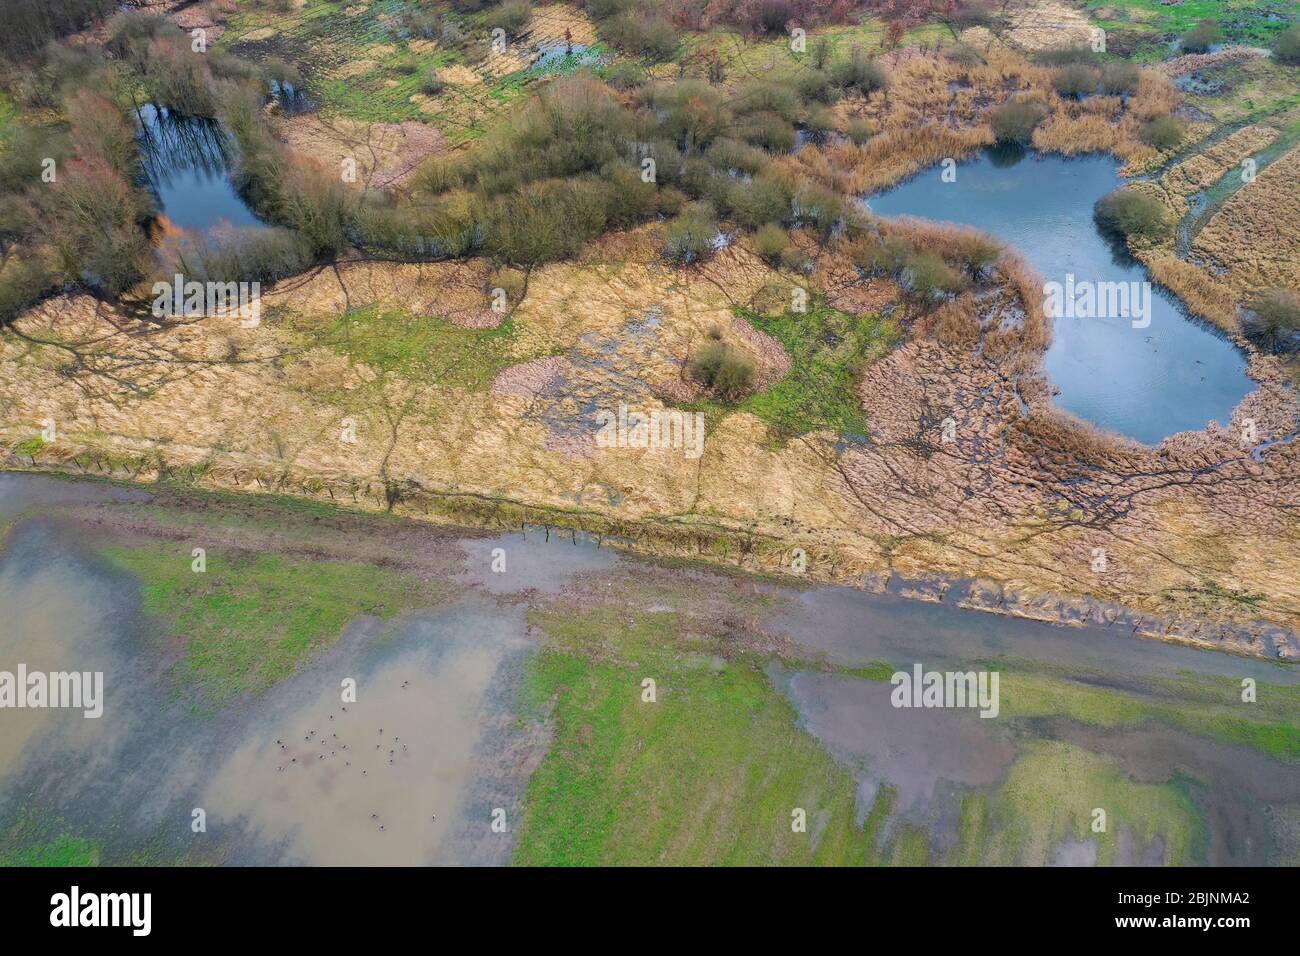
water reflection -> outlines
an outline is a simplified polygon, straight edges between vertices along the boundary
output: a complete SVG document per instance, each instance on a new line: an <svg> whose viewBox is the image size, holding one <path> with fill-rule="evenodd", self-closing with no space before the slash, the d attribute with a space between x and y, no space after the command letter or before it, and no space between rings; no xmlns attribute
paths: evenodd
<svg viewBox="0 0 1300 956"><path fill-rule="evenodd" d="M1245 373L1245 356L1217 332L1187 317L1176 297L1157 287L1151 297L1151 326L1137 329L1129 319L1067 317L1055 319L1053 341L1044 359L1045 371L1058 392L1056 402L1064 409L1107 429L1153 444L1176 432L1201 429L1211 420L1226 424L1238 402L1255 387ZM1045 280L1064 283L1068 273L1078 282L1146 282L1150 277L1122 246L1100 232L1092 216L1095 201L1121 184L1115 159L1103 156L1075 158L1029 154L1019 147L999 147L958 165L955 182L944 182L937 167L867 201L873 213L889 216L904 214L974 226L1005 240L1037 268Z"/></svg>
<svg viewBox="0 0 1300 956"><path fill-rule="evenodd" d="M138 112L140 128L138 135L145 178L149 189L157 198L160 212L172 226L199 231L221 224L239 227L255 227L262 225L230 180L234 153L229 136L216 120L181 115L147 103Z"/></svg>

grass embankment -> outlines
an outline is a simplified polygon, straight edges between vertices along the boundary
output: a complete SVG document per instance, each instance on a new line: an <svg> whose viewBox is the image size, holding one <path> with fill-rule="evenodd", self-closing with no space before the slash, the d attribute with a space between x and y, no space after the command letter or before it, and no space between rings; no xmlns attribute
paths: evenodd
<svg viewBox="0 0 1300 956"><path fill-rule="evenodd" d="M1256 703L1241 702L1241 682L1226 678L1186 677L1152 686L1149 692L1141 695L1096 687L1086 683L1020 670L1004 671L1001 684L1002 714L1013 719L1055 715L1106 729L1160 722L1207 738L1250 747L1275 758L1300 762L1300 687L1259 683Z"/></svg>
<svg viewBox="0 0 1300 956"><path fill-rule="evenodd" d="M181 654L169 674L181 686L217 706L241 695L258 693L291 675L300 665L330 645L351 621L364 614L387 618L417 603L436 604L438 590L373 566L338 562L301 560L270 554L253 555L208 553L204 573L193 572L187 550L156 545L107 547L102 553L112 564L140 578L143 609L158 621L164 635L181 643Z"/></svg>

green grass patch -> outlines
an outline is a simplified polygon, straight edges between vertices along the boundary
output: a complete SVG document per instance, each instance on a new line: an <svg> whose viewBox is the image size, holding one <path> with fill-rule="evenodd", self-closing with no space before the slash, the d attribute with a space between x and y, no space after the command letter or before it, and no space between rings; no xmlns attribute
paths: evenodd
<svg viewBox="0 0 1300 956"><path fill-rule="evenodd" d="M346 311L323 328L313 328L310 333L314 341L378 372L395 374L407 380L478 391L487 389L496 373L507 366L526 359L514 354L515 330L512 318L506 318L498 327L487 329L465 329L446 319L422 316L399 310L386 311L374 306Z"/></svg>
<svg viewBox="0 0 1300 956"><path fill-rule="evenodd" d="M1059 716L1103 727L1132 726L1151 721L1164 723L1208 738L1244 745L1286 761L1300 761L1300 687L1258 683L1256 703L1242 703L1240 680L1191 676L1182 680L1154 682L1151 696L1142 696L1119 689L1104 688L1021 670L1008 670L1003 663L1000 685L1001 713L1005 718Z"/></svg>
<svg viewBox="0 0 1300 956"><path fill-rule="evenodd" d="M1133 836L1135 857L1156 838L1163 840L1165 862L1172 865L1191 864L1203 856L1206 838L1204 822L1183 783L1147 784L1130 780L1112 759L1062 742L1032 743L1011 768L1006 782L990 800L984 820L964 820L962 825L987 830L983 863L998 865L1044 865L1052 863L1056 846L1064 840L1097 842L1097 861L1101 866L1114 864L1122 828ZM1093 831L1094 809L1105 810L1105 832Z"/></svg>
<svg viewBox="0 0 1300 956"><path fill-rule="evenodd" d="M138 577L144 610L161 622L167 636L182 642L181 655L170 671L180 686L196 691L207 701L219 705L240 695L260 692L291 675L303 663L331 644L352 620L364 614L387 618L408 607L436 605L444 593L439 587L368 565L294 559L272 554L227 556L209 552L205 573L193 572L188 548L112 546L101 552L111 564Z"/></svg>
<svg viewBox="0 0 1300 956"><path fill-rule="evenodd" d="M882 317L858 317L833 309L821 299L813 300L807 313L784 313L775 317L739 308L736 313L760 330L778 339L792 359L789 373L769 389L746 398L737 406L767 421L784 437L796 436L827 427L849 436L866 436L868 425L856 391L862 370L886 353L897 339L897 327Z"/></svg>
<svg viewBox="0 0 1300 956"><path fill-rule="evenodd" d="M521 702L526 718L550 721L555 734L547 755L529 783L516 862L531 865L725 865L774 864L872 865L898 860L925 862L930 852L924 834L889 827L896 795L888 785L881 786L861 825L857 823L857 780L800 727L796 710L760 668L764 659L693 630L692 622L679 613L630 610L624 602L577 613L562 607L528 613L529 623L545 634L545 647L530 663ZM792 810L806 811L807 833L792 832ZM642 701L644 678L656 681L656 702ZM879 680L888 665L879 662L861 670Z"/></svg>
<svg viewBox="0 0 1300 956"><path fill-rule="evenodd" d="M773 316L738 307L736 313L760 330L777 338L791 357L791 370L776 384L733 404L710 399L696 404L711 417L721 417L736 409L746 410L772 425L781 440L828 428L847 436L865 436L869 427L856 392L862 371L888 351L898 339L897 326L880 316L858 317L833 309L821 299L815 299L806 313L785 313Z"/></svg>
<svg viewBox="0 0 1300 956"><path fill-rule="evenodd" d="M1258 57L1197 72L1192 78L1201 82L1200 88L1194 84L1185 92L1187 104L1212 116L1222 124L1230 126L1264 122L1285 128L1289 122L1286 112L1300 106L1300 70L1276 63L1271 58Z"/></svg>
<svg viewBox="0 0 1300 956"><path fill-rule="evenodd" d="M11 99L4 91L0 90L0 147L8 144L12 135L14 122L17 117L17 111Z"/></svg>
<svg viewBox="0 0 1300 956"><path fill-rule="evenodd" d="M66 834L61 834L46 842L15 846L6 846L0 850L0 867L87 867L100 865L100 845L94 841Z"/></svg>
<svg viewBox="0 0 1300 956"><path fill-rule="evenodd" d="M870 831L854 825L856 782L798 726L794 710L761 673L744 665L694 666L665 657L634 664L596 663L583 656L545 649L532 660L526 688L532 700L553 703L554 742L528 786L525 817L514 860L529 865L859 864L869 861ZM657 703L641 702L643 676L657 680ZM809 832L792 833L792 810L805 809Z"/></svg>
<svg viewBox="0 0 1300 956"><path fill-rule="evenodd" d="M1176 4L1168 4L1155 0L1088 0L1086 8L1096 22L1108 30L1117 28L1142 30L1181 35L1207 19L1215 20L1223 27L1225 42L1267 46L1275 35L1287 26L1286 20L1295 16L1294 7L1282 0L1183 0ZM1168 55L1178 55L1179 51L1172 48ZM1270 19L1270 14L1276 15L1279 19Z"/></svg>

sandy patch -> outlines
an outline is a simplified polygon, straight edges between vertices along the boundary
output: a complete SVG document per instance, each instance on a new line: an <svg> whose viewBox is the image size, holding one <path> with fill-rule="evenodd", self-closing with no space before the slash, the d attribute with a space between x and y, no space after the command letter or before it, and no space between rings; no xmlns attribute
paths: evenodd
<svg viewBox="0 0 1300 956"><path fill-rule="evenodd" d="M580 45L593 45L597 39L594 24L583 12L569 4L558 3L550 5L534 7L532 19L526 39L529 44L553 45L567 41Z"/></svg>
<svg viewBox="0 0 1300 956"><path fill-rule="evenodd" d="M565 363L561 356L550 356L509 367L498 373L493 383L493 394L510 395L529 397L540 395L546 388L557 381Z"/></svg>
<svg viewBox="0 0 1300 956"><path fill-rule="evenodd" d="M1177 77L1197 70L1216 67L1268 55L1268 51L1263 49L1243 46L1230 46L1211 53L1184 55L1165 62L1159 66L1168 76Z"/></svg>
<svg viewBox="0 0 1300 956"><path fill-rule="evenodd" d="M386 188L401 185L425 158L445 147L442 134L434 127L415 121L408 121L398 124L371 124L340 117L323 117L314 112L280 119L277 129L294 150L335 167L346 157L355 158L359 169L358 185Z"/></svg>
<svg viewBox="0 0 1300 956"><path fill-rule="evenodd" d="M376 61L367 59L359 59L345 64L332 72L333 76L339 78L351 78L368 74L375 70L378 65Z"/></svg>
<svg viewBox="0 0 1300 956"><path fill-rule="evenodd" d="M439 68L436 75L438 79L447 84L467 86L482 83L483 77L471 69L459 64Z"/></svg>
<svg viewBox="0 0 1300 956"><path fill-rule="evenodd" d="M1085 14L1061 0L1038 0L1012 12L1011 17L1015 25L1006 35L1012 44L1028 50L1044 50L1088 43L1091 39L1094 26Z"/></svg>
<svg viewBox="0 0 1300 956"><path fill-rule="evenodd" d="M271 27L264 27L252 31L240 37L237 43L250 43L263 41L277 35L278 31Z"/></svg>

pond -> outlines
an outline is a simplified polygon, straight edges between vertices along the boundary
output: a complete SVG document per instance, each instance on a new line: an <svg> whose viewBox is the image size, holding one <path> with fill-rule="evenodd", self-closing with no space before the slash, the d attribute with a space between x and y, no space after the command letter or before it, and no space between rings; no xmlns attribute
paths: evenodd
<svg viewBox="0 0 1300 956"><path fill-rule="evenodd" d="M1104 428L1152 445L1177 432L1202 429L1212 420L1226 425L1236 405L1253 389L1243 353L1212 329L1187 316L1177 299L1164 289L1151 288L1149 326L1136 328L1132 318L1055 318L1053 340L1043 362L1061 408ZM1122 184L1115 159L1101 156L1077 158L987 151L977 158L957 165L955 182L943 182L941 167L934 168L866 201L873 213L890 217L905 214L977 227L1010 244L1035 266L1046 282L1106 282L1148 282L1146 269L1098 229L1093 218L1094 201Z"/></svg>
<svg viewBox="0 0 1300 956"><path fill-rule="evenodd" d="M158 201L160 215L174 227L203 232L222 225L237 227L259 227L265 224L254 214L231 181L231 143L221 125L215 120L181 115L147 103L138 113L140 128L138 138L147 185Z"/></svg>

